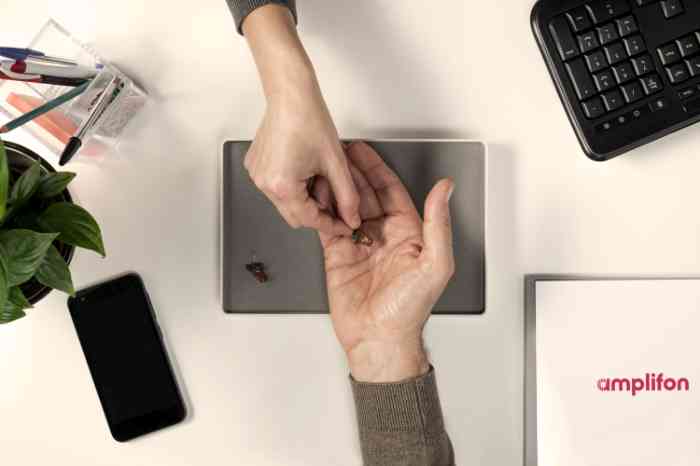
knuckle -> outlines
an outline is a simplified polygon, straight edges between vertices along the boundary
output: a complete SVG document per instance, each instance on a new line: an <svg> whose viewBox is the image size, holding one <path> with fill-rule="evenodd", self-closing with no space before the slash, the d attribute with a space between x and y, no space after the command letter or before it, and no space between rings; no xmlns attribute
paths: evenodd
<svg viewBox="0 0 700 466"><path fill-rule="evenodd" d="M288 212L280 209L278 205L278 210L288 225L290 227L293 229L297 229L301 227L300 223L296 217L292 215Z"/></svg>
<svg viewBox="0 0 700 466"><path fill-rule="evenodd" d="M254 162L256 158L256 154L255 150L251 148L246 154L244 158L244 166L249 172L252 167L253 163Z"/></svg>
<svg viewBox="0 0 700 466"><path fill-rule="evenodd" d="M427 260L423 270L431 277L441 283L446 284L455 275L455 262L451 256L448 260L440 259Z"/></svg>
<svg viewBox="0 0 700 466"><path fill-rule="evenodd" d="M455 268L454 261L450 261L442 267L441 272L441 277L442 281L446 284L452 279L455 273Z"/></svg>
<svg viewBox="0 0 700 466"><path fill-rule="evenodd" d="M256 187L261 191L265 192L266 193L268 192L267 187L264 180L260 176L256 176L252 174L251 175L251 179Z"/></svg>
<svg viewBox="0 0 700 466"><path fill-rule="evenodd" d="M449 260L448 265L446 269L446 273L445 278L449 281L454 275L456 271L456 268L454 259L450 259L452 260Z"/></svg>
<svg viewBox="0 0 700 466"><path fill-rule="evenodd" d="M282 200L288 199L292 195L293 191L293 187L291 183L285 178L281 176L274 176L264 182L264 183L267 190L278 198Z"/></svg>
<svg viewBox="0 0 700 466"><path fill-rule="evenodd" d="M432 220L433 224L443 229L451 229L451 219L449 214L447 213L441 213L443 214L436 215Z"/></svg>
<svg viewBox="0 0 700 466"><path fill-rule="evenodd" d="M322 219L322 215L320 210L316 209L312 209L307 215L306 222L307 226L311 227L315 227L320 223Z"/></svg>

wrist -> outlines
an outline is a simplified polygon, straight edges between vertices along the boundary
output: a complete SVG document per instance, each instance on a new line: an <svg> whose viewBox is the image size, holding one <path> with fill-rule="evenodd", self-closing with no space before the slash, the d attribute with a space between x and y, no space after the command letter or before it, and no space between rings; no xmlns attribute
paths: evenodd
<svg viewBox="0 0 700 466"><path fill-rule="evenodd" d="M271 4L259 8L249 15L244 23L243 30L258 68L266 98L271 103L275 103L280 100L287 100L306 99L310 96L320 95L320 91L313 66L298 36L293 17L288 8L283 6Z"/></svg>
<svg viewBox="0 0 700 466"><path fill-rule="evenodd" d="M427 355L423 347L422 340L418 338L408 342L362 342L347 352L347 356L351 374L355 381L369 383L389 383L400 382L425 375L429 370L430 366Z"/></svg>

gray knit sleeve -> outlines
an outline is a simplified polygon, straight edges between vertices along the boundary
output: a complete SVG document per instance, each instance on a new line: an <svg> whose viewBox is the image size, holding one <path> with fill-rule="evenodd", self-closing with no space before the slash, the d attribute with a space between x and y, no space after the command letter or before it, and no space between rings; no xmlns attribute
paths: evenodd
<svg viewBox="0 0 700 466"><path fill-rule="evenodd" d="M237 29L240 34L243 34L242 29L242 24L248 15L257 8L269 4L276 4L285 6L289 8L294 17L295 22L297 22L296 0L227 0L228 5L234 17Z"/></svg>
<svg viewBox="0 0 700 466"><path fill-rule="evenodd" d="M359 427L362 453L365 466L453 466L455 461L453 448L444 426L442 411L437 389L434 370L432 367L426 375L405 382L380 384L360 383L351 379Z"/></svg>

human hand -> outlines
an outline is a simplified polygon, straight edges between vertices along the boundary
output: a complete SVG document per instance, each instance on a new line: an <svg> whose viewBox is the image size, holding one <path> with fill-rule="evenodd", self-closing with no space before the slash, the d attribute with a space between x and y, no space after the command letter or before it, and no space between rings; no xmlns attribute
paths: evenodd
<svg viewBox="0 0 700 466"><path fill-rule="evenodd" d="M352 376L360 382L397 382L427 373L429 366L422 342L422 331L431 311L454 272L454 265L449 200L455 185L449 178L439 181L431 191L425 203L425 221L421 219L406 189L398 177L371 147L363 143L353 143L348 150L352 174L360 195L360 215L363 220L362 231L374 241L371 245L356 244L348 236L320 233L324 254L331 317L336 334L347 355ZM333 200L328 183L321 181L315 185L314 195L322 207L332 211Z"/></svg>
<svg viewBox="0 0 700 466"><path fill-rule="evenodd" d="M349 235L352 229L360 226L360 218L358 212L359 197L352 179L346 157L331 119L320 96L311 94L287 101L270 103L259 131L245 159L245 166L253 182L267 196L292 228L307 227L332 234ZM340 219L336 218L321 210L307 189L317 175L328 180L337 203Z"/></svg>
<svg viewBox="0 0 700 466"><path fill-rule="evenodd" d="M275 5L268 5L255 10L244 23L243 28L259 69L268 105L261 125L245 159L245 166L253 182L267 196L290 226L312 228L330 234L347 235L361 224L358 213L359 197L351 176L347 160L335 127L324 100L312 66L297 35L289 9ZM336 218L321 210L309 192L309 187L318 176L328 181L337 204L340 218Z"/></svg>

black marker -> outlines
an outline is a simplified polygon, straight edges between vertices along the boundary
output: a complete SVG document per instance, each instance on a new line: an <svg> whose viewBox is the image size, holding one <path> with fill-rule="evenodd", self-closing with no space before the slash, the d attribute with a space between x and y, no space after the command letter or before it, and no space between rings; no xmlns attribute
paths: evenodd
<svg viewBox="0 0 700 466"><path fill-rule="evenodd" d="M115 76L110 82L102 93L93 111L88 118L81 126L75 135L71 137L60 158L59 165L63 166L73 158L82 145L82 139L88 131L94 126L104 113L106 109L115 99L124 87L124 82L119 78Z"/></svg>

